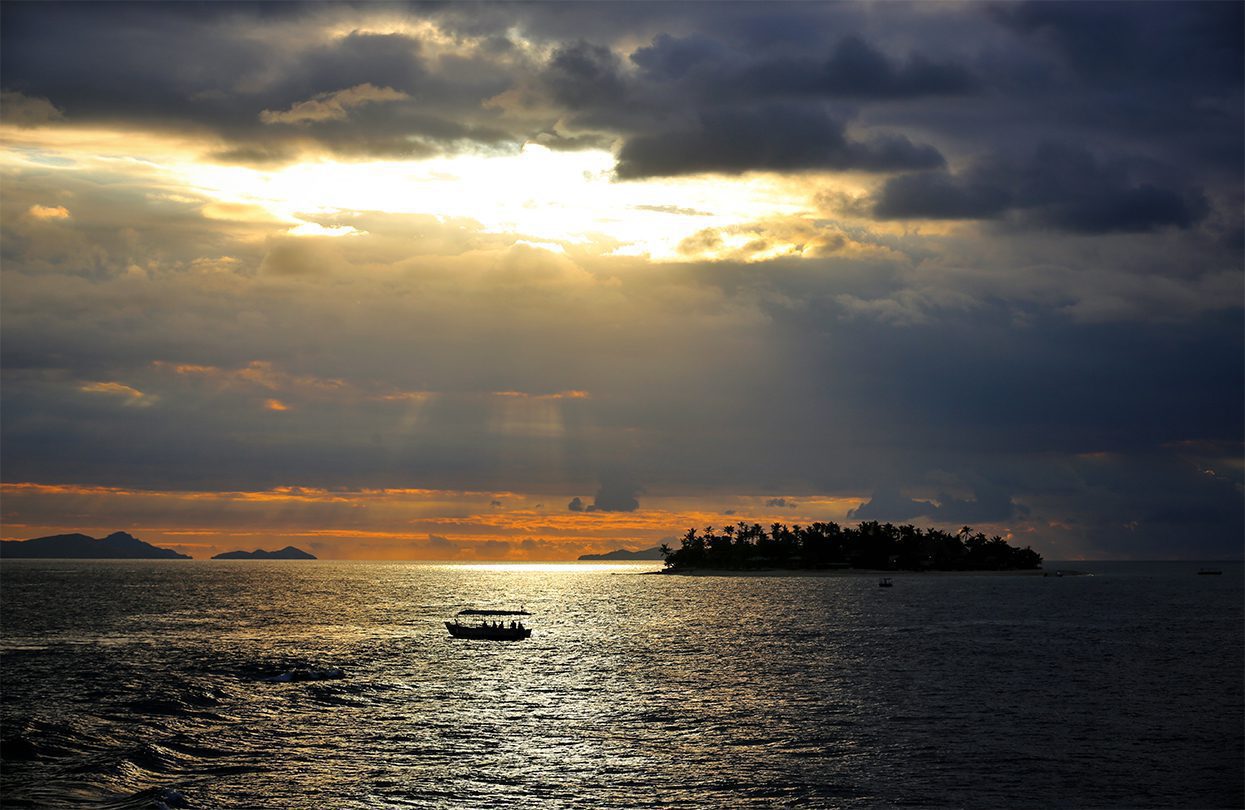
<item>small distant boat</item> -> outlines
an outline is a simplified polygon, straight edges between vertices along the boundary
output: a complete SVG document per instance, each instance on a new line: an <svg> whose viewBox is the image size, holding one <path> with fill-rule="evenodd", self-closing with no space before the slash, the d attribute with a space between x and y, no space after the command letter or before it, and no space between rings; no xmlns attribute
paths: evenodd
<svg viewBox="0 0 1245 810"><path fill-rule="evenodd" d="M524 610L464 609L455 614L454 620L443 622L453 638L487 640L515 641L530 638L533 629L524 626L522 619L514 618L532 615Z"/></svg>
<svg viewBox="0 0 1245 810"><path fill-rule="evenodd" d="M1214 569L1208 569L1204 568L1197 571L1198 575L1222 575L1222 570Z"/></svg>
<svg viewBox="0 0 1245 810"><path fill-rule="evenodd" d="M890 577L885 577L880 579L878 583L879 587L888 588L894 586Z"/></svg>

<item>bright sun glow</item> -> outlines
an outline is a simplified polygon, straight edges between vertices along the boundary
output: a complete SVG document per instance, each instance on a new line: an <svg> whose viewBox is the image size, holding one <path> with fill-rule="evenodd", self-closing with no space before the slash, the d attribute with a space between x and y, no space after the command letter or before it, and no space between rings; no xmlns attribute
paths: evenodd
<svg viewBox="0 0 1245 810"><path fill-rule="evenodd" d="M350 162L322 159L267 169L202 162L203 145L155 136L98 130L24 129L2 127L6 148L0 151L0 166L98 172L111 176L141 176L154 187L168 189L163 198L175 201L207 200L200 212L207 217L270 223L296 237L350 237L366 232L366 215L377 213L474 220L490 233L511 235L515 242L559 253L569 247L618 255L646 256L657 261L738 257L754 261L801 253L811 241L807 233L758 232L756 223L808 216L816 207L812 192L828 184L843 189L844 177L797 183L768 173L737 176L695 176L620 182L613 179L614 155L604 150L558 152L533 143L510 155L468 154L427 159ZM680 253L680 245L695 235L690 253ZM715 236L708 241L696 236L711 231Z"/></svg>
<svg viewBox="0 0 1245 810"><path fill-rule="evenodd" d="M290 225L294 235L346 235L358 232L351 219L362 213L420 214L476 220L491 232L519 234L528 244L568 244L611 243L613 252L673 259L681 240L704 229L729 227L770 217L790 215L804 209L806 200L766 178L688 178L626 183L612 181L613 155L604 151L558 152L530 143L517 155L444 157L420 161L308 162L270 171L186 162L174 167L188 185L221 202L259 207Z"/></svg>

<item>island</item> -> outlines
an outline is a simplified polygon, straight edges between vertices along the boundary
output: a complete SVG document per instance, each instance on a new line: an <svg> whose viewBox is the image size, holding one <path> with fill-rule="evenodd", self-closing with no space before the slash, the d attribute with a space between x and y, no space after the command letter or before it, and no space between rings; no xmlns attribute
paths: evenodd
<svg viewBox="0 0 1245 810"><path fill-rule="evenodd" d="M125 532L118 531L100 539L77 533L48 536L21 541L0 541L0 557L11 558L92 559L193 559L188 555L151 545Z"/></svg>
<svg viewBox="0 0 1245 810"><path fill-rule="evenodd" d="M661 546L667 573L685 573L697 570L812 570L861 569L877 571L1015 571L1040 569L1042 556L1028 547L1020 549L1010 545L1000 536L989 537L966 526L954 534L940 529L921 529L909 524L897 526L870 521L853 528L818 521L806 526L775 523L767 530L759 524L738 523L718 531L709 526L700 532L691 528L683 538L679 549Z"/></svg>
<svg viewBox="0 0 1245 810"><path fill-rule="evenodd" d="M260 549L251 552L239 550L221 553L214 556L210 559L217 560L312 560L318 559L314 555L292 546L286 546L285 548L275 551L268 551Z"/></svg>
<svg viewBox="0 0 1245 810"><path fill-rule="evenodd" d="M652 548L633 551L626 549L621 549L599 554L585 554L578 557L578 561L650 561L663 560L665 557L660 547L652 547Z"/></svg>

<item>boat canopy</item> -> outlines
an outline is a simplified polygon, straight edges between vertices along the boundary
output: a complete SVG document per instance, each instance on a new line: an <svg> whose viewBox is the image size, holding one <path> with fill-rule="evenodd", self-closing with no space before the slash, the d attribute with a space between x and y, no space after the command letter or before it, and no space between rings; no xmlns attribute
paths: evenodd
<svg viewBox="0 0 1245 810"><path fill-rule="evenodd" d="M505 610L483 609L465 609L460 611L455 615L462 616L528 616L533 614L524 610Z"/></svg>

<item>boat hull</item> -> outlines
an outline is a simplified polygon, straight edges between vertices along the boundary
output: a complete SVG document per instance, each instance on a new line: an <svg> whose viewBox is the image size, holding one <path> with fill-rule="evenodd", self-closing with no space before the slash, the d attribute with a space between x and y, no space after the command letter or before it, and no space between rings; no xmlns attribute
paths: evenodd
<svg viewBox="0 0 1245 810"><path fill-rule="evenodd" d="M530 637L532 630L528 628L515 628L503 627L499 628L475 626L448 621L444 623L451 636L458 638L486 640L513 641L523 640Z"/></svg>

